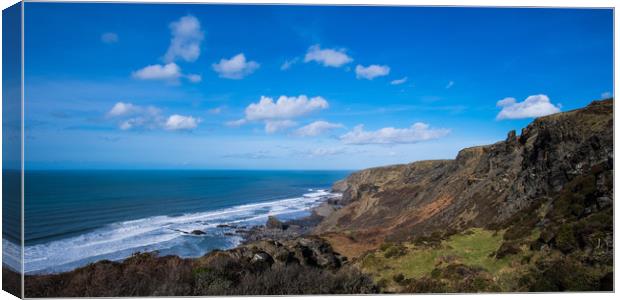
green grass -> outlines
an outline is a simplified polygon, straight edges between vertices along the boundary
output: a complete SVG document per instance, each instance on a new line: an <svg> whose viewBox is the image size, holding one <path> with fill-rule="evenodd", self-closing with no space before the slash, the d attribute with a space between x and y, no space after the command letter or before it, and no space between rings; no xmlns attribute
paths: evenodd
<svg viewBox="0 0 620 300"><path fill-rule="evenodd" d="M494 258L492 254L500 247L503 241L503 231L498 232L475 228L465 233L457 234L442 242L440 246L432 248L421 246L417 246L411 243L403 244L408 250L405 255L398 257L386 258L383 252L379 250L363 258L360 265L363 271L375 277L376 281L385 279L393 285L392 278L401 272L406 278L419 278L426 275L430 275L431 271L437 267L451 263L460 263L471 266L482 267L492 274L497 275L510 268L511 264L520 260L523 255L519 254L498 259Z"/></svg>

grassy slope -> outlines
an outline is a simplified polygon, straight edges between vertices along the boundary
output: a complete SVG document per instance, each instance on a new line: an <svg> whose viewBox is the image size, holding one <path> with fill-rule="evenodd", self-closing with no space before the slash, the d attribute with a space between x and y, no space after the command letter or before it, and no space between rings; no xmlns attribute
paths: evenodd
<svg viewBox="0 0 620 300"><path fill-rule="evenodd" d="M498 259L494 255L503 242L504 231L493 231L478 228L474 228L463 233L454 235L434 246L418 245L411 243L406 243L399 245L384 245L382 249L368 254L361 259L358 263L363 272L369 274L378 282L384 282L388 291L399 291L399 285L394 278L401 273L405 279L409 278L418 279L424 276L431 276L433 270L452 264L462 264L468 266L481 268L490 273L503 290L511 290L515 288L508 283L514 278L515 271L527 265L528 263L521 264L524 258L531 254L529 250L523 249L518 254L510 255ZM392 249L402 247L401 255L390 256L396 251ZM538 232L534 232L531 238L536 240Z"/></svg>
<svg viewBox="0 0 620 300"><path fill-rule="evenodd" d="M431 234L431 237L398 244L384 244L377 250L363 255L356 263L363 272L373 277L376 283L388 292L481 292L500 291L504 292L527 291L538 292L565 291L592 291L611 290L613 286L613 208L609 202L602 203L601 195L613 190L613 171L595 165L592 170L583 175L577 176L553 197L543 198L496 229L473 228L457 234Z"/></svg>

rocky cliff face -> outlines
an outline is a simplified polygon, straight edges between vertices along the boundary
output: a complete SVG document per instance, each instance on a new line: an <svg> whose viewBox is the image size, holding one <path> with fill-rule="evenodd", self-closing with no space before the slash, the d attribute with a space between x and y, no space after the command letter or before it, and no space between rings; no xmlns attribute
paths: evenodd
<svg viewBox="0 0 620 300"><path fill-rule="evenodd" d="M507 222L533 205L554 198L572 179L590 173L592 169L613 170L613 99L592 102L585 108L539 118L523 129L519 137L514 131L509 132L506 140L490 145L462 149L454 160L423 161L406 164L362 170L335 184L333 189L343 192L345 207L331 215L318 226L315 232L328 237L345 232L354 240L377 245L385 240L400 241L427 235L439 230L459 231L469 227L487 227L508 226ZM613 199L612 188L602 183L611 180L609 173L597 172L597 195L601 198Z"/></svg>

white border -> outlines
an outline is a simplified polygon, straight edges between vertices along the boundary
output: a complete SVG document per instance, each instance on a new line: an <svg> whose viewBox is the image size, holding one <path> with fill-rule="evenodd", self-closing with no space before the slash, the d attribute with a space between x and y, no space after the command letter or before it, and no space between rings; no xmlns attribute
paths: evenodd
<svg viewBox="0 0 620 300"><path fill-rule="evenodd" d="M104 2L127 3L187 3L224 4L228 3L243 4L286 4L301 5L305 4L314 5L385 5L408 6L481 6L504 7L562 7L615 8L617 3L615 0L523 0L519 1L511 0L389 0L382 1L376 0L243 0L239 1L229 0L202 1L198 0L152 0L148 1L132 0L108 0L104 1L86 0L52 1L44 0L26 0L26 2L68 2L83 3ZM492 299L498 297L505 299L523 300L523 296L533 299L557 299L562 298L567 300L588 298L609 299L615 299L615 293L580 293L518 294L471 294L449 295L384 295L362 296L319 296L324 299L353 299L370 297L374 299L409 299L413 297L420 299L445 299L457 297L461 299ZM614 14L614 87L617 86L616 65L615 55L618 48L618 41L616 37L619 27ZM195 299L247 299L247 297L191 297ZM18 2L14 0L2 0L0 4L0 8L4 9ZM614 122L614 141L618 140L620 133L618 123ZM1 290L0 295L2 299L13 296ZM320 297L318 296L298 296L286 298L295 298L299 299ZM613 185L618 186L620 179L615 176ZM259 297L263 299L282 299L282 297ZM618 233L618 223L614 221L614 231ZM615 290L619 291L618 279L614 283ZM0 55L1 51L1 20L0 22ZM22 69L22 95L23 97L23 78L24 74ZM23 127L23 100L22 102L22 131ZM22 68L24 63L23 48L22 49ZM618 168L614 159L614 169ZM617 114L614 108L614 121ZM153 299L151 298L136 298L130 299ZM0 122L2 109L0 105ZM2 176L0 172L0 189ZM22 9L22 23L24 12ZM24 146L22 137L22 151ZM0 82L3 77L0 73ZM22 35L22 46L24 40ZM0 169L2 164L0 160Z"/></svg>
<svg viewBox="0 0 620 300"><path fill-rule="evenodd" d="M199 0L103 0L99 1L95 0L61 0L57 1L49 0L25 0L25 2L89 2L148 3L196 3L215 4L220 3L224 4L228 3L245 4L301 4L324 5L379 5L384 6L388 5L409 6L481 6L504 7L615 7L615 1L605 0L576 1L574 0L523 0L519 1L511 0L410 0L387 0L383 1L373 0L241 0L237 1L231 0L215 0L211 1Z"/></svg>

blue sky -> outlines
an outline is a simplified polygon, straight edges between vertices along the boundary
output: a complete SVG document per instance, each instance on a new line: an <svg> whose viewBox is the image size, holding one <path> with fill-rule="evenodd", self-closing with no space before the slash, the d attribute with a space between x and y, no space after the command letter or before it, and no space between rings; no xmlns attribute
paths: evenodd
<svg viewBox="0 0 620 300"><path fill-rule="evenodd" d="M427 159L453 158L461 148L503 140L510 129L519 131L537 116L578 108L613 93L613 14L611 10L375 7L101 4L69 4L25 3L25 63L26 167L31 169L68 168L323 169L355 169Z"/></svg>

